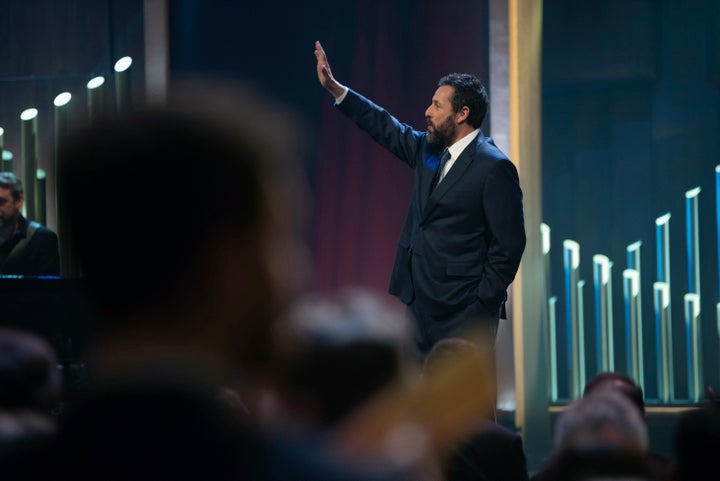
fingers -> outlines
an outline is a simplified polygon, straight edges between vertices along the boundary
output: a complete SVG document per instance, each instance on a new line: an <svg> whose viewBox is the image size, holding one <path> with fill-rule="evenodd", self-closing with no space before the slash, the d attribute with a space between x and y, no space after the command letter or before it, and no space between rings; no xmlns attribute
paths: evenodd
<svg viewBox="0 0 720 481"><path fill-rule="evenodd" d="M314 52L318 62L322 63L327 64L327 58L324 50L319 41L315 41L315 50Z"/></svg>

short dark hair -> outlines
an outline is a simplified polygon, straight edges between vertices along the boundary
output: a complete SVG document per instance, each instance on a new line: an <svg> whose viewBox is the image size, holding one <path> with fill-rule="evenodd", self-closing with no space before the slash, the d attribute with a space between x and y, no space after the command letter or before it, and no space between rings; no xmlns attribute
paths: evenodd
<svg viewBox="0 0 720 481"><path fill-rule="evenodd" d="M468 124L476 128L480 127L486 115L488 108L488 95L486 90L478 78L473 75L465 73L451 73L441 78L438 83L438 86L450 86L454 88L454 93L451 99L451 102L454 112L458 112L464 105L469 108Z"/></svg>
<svg viewBox="0 0 720 481"><path fill-rule="evenodd" d="M14 200L17 201L24 192L22 182L14 173L10 172L0 172L0 187L10 190Z"/></svg>
<svg viewBox="0 0 720 481"><path fill-rule="evenodd" d="M643 416L645 416L645 410L644 395L642 387L637 383L628 375L622 372L612 371L603 371L592 377L586 384L584 388L583 396L587 396L590 393L609 386L619 391L634 403L638 408Z"/></svg>

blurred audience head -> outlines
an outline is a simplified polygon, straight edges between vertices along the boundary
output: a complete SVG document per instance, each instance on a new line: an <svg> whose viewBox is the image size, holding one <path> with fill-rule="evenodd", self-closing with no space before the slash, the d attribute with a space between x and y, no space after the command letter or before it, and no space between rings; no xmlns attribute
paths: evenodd
<svg viewBox="0 0 720 481"><path fill-rule="evenodd" d="M367 288L351 287L323 293L307 293L292 305L285 322L278 331L278 343L281 360L278 371L280 388L285 391L281 396L313 419L313 423L320 427L329 427L340 421L361 404L404 376L410 354L412 336L409 323L402 310L384 295Z"/></svg>
<svg viewBox="0 0 720 481"><path fill-rule="evenodd" d="M588 394L570 403L560 415L555 424L554 439L554 450L558 451L572 448L579 449L602 447L611 447L621 450L647 452L649 445L647 427L640 413L634 404L623 394L612 389L603 389Z"/></svg>
<svg viewBox="0 0 720 481"><path fill-rule="evenodd" d="M49 343L35 334L14 328L2 327L0 331L0 440L4 441L37 433L45 433L54 430L54 419L52 411L59 405L62 389L62 377L58 368L55 351Z"/></svg>
<svg viewBox="0 0 720 481"><path fill-rule="evenodd" d="M149 107L97 120L65 138L59 147L58 188L72 243L103 324L103 331L123 331L160 338L175 337L178 345L197 345L242 365L267 361L271 321L286 305L307 272L300 229L304 218L304 188L297 171L302 157L298 141L292 135L302 123L296 121L294 114L254 89L227 81L194 79L172 83L166 105Z"/></svg>
<svg viewBox="0 0 720 481"><path fill-rule="evenodd" d="M596 392L602 389L615 389L626 396L631 400L640 411L644 419L646 419L646 415L643 388L628 375L624 373L615 371L607 371L601 372L592 377L586 384L584 389L583 396L586 396L591 393Z"/></svg>
<svg viewBox="0 0 720 481"><path fill-rule="evenodd" d="M484 418L495 420L495 394L490 394L494 384L494 363L492 359L494 355L492 343L477 337L472 340L461 337L450 337L438 341L432 348L424 360L423 372L426 377L430 376L439 377L443 376L445 371L456 368L460 365L464 365L470 368L468 372L472 374L477 384L484 383L484 389L488 391L487 398L482 409L477 411L477 415Z"/></svg>

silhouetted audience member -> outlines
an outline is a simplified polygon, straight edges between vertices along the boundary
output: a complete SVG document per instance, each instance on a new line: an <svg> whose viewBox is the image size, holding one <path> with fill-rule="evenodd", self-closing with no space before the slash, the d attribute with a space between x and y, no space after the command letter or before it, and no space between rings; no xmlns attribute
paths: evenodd
<svg viewBox="0 0 720 481"><path fill-rule="evenodd" d="M583 396L586 396L601 389L610 388L616 389L621 393L627 396L636 406L642 415L643 419L647 418L644 399L644 395L642 387L633 380L630 376L625 373L617 371L605 371L596 374L588 380L584 388Z"/></svg>
<svg viewBox="0 0 720 481"><path fill-rule="evenodd" d="M412 344L412 330L403 312L380 294L370 289L359 287L349 287L330 292L307 293L290 308L286 321L278 331L280 358L278 385L281 404L285 405L288 415L311 429L329 429L363 403L394 383L403 382L405 371L409 366ZM269 417L279 419L278 412L270 412Z"/></svg>
<svg viewBox="0 0 720 481"><path fill-rule="evenodd" d="M673 457L674 463L672 477L667 478L673 481L690 481L706 479L714 479L718 474L718 455L720 451L720 403L714 396L712 389L708 387L709 401L700 408L687 411L681 414L675 426L673 434Z"/></svg>
<svg viewBox="0 0 720 481"><path fill-rule="evenodd" d="M647 414L645 405L643 388L631 377L625 373L617 371L607 371L598 373L588 380L585 386L583 394L585 396L591 393L604 389L614 389L623 394L637 407L646 423L647 423ZM666 476L670 473L672 462L669 457L661 453L650 450L648 454L650 462L660 478Z"/></svg>
<svg viewBox="0 0 720 481"><path fill-rule="evenodd" d="M649 461L647 427L640 412L630 399L615 389L597 389L571 402L559 416L555 423L553 438L553 449L551 455L534 479L541 481L577 481L601 478L606 479L629 478L651 480L660 479Z"/></svg>
<svg viewBox="0 0 720 481"><path fill-rule="evenodd" d="M662 481L666 478L659 477L648 464L647 458L640 453L633 451L618 450L616 447L604 446L596 447L572 447L556 454L537 476L532 478L538 481L605 481L609 480L626 481Z"/></svg>
<svg viewBox="0 0 720 481"><path fill-rule="evenodd" d="M55 412L59 406L62 390L62 377L59 370L54 349L46 340L30 332L15 328L1 327L0 332L0 449L6 449L17 443L33 440L38 437L46 437L55 431Z"/></svg>
<svg viewBox="0 0 720 481"><path fill-rule="evenodd" d="M487 414L479 412L476 418L469 420L465 436L457 442L445 447L444 460L444 469L447 481L525 481L529 479L522 437L517 433L488 419ZM438 341L431 350L425 360L425 372L445 368L448 364L465 358L477 363L478 382L482 382L483 371L480 367L485 365L482 350L477 344L463 338L450 338Z"/></svg>
<svg viewBox="0 0 720 481"><path fill-rule="evenodd" d="M96 120L60 144L58 175L62 207L98 320L92 350L87 354L89 382L81 393L68 401L55 440L36 456L18 460L3 471L3 479L144 480L310 480L371 479L383 473L369 473L339 462L310 442L302 444L264 436L249 426L220 399L223 387L251 384L264 376L271 355L271 333L276 318L285 308L302 274L294 270L303 252L296 223L302 214L301 189L295 170L299 162L290 136L301 123L260 93L214 82L171 85L166 106L142 108L115 117Z"/></svg>
<svg viewBox="0 0 720 481"><path fill-rule="evenodd" d="M20 179L11 172L0 172L0 275L27 276L60 276L60 263L58 238L55 232L33 220L26 219L21 213L25 201L23 185Z"/></svg>

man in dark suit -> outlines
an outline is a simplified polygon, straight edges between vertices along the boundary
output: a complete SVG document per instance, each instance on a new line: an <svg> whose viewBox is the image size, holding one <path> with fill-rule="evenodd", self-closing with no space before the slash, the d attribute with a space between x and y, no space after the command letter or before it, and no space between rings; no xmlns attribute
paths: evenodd
<svg viewBox="0 0 720 481"><path fill-rule="evenodd" d="M333 78L323 47L316 41L315 52L319 82L334 96L336 106L377 142L409 165L414 170L414 185L409 208L400 238L389 290L407 305L409 313L417 322L417 347L424 356L439 339L468 332L494 340L499 319L504 317L504 304L507 288L516 275L526 242L521 191L516 167L490 138L483 135L480 126L486 114L488 101L486 91L478 79L468 74L451 74L442 78L426 112L427 131L422 132L400 122L382 108Z"/></svg>
<svg viewBox="0 0 720 481"><path fill-rule="evenodd" d="M26 219L21 213L24 202L24 193L21 180L11 172L0 172L0 275L45 276L60 276L60 268L58 240L57 235L51 230L37 222Z"/></svg>

